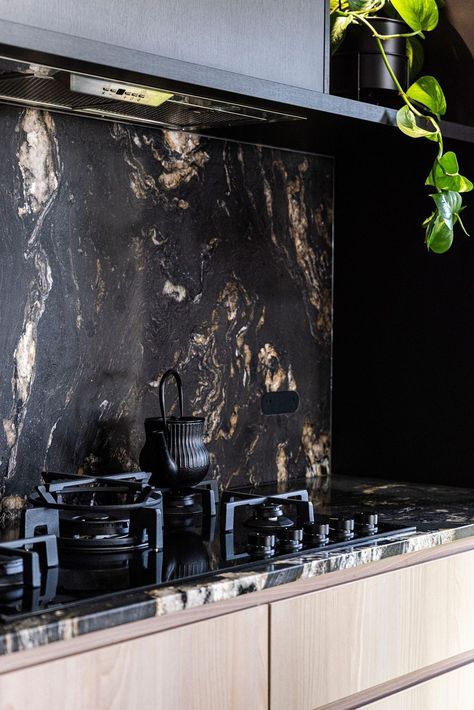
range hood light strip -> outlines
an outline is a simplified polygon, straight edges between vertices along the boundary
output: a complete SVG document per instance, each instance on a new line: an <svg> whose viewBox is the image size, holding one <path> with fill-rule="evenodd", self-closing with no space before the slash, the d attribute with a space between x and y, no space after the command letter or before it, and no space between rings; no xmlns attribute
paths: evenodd
<svg viewBox="0 0 474 710"><path fill-rule="evenodd" d="M59 104L45 101L41 101L32 99L24 99L20 97L15 96L11 96L0 94L0 101L4 101L8 103L25 105L30 106L37 106L43 108L48 108L55 109L63 111L73 111L72 107L66 104Z"/></svg>
<svg viewBox="0 0 474 710"><path fill-rule="evenodd" d="M182 127L169 121L161 121L157 119L150 119L142 117L138 118L129 114L124 114L117 112L111 111L98 107L80 107L74 109L74 113L80 113L116 119L123 119L138 124L144 123L154 125L158 125L178 131L183 129Z"/></svg>
<svg viewBox="0 0 474 710"><path fill-rule="evenodd" d="M218 113L224 113L230 116L234 116L240 118L251 118L252 120L266 122L268 119L264 117L257 115L241 112L233 111L227 108L225 104L217 105L211 101L209 106L205 106L177 99L170 99L169 102L179 106L183 106L206 111L212 111ZM250 107L241 107L247 109Z"/></svg>

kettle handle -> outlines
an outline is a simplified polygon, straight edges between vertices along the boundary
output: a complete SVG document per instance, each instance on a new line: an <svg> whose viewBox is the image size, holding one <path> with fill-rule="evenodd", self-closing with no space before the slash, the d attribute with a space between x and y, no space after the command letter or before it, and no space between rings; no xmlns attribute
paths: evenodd
<svg viewBox="0 0 474 710"><path fill-rule="evenodd" d="M181 419L183 416L183 390L180 376L177 371L173 369L168 369L163 375L159 384L159 398L164 430L168 435L167 420L165 402L165 390L166 382L170 377L174 377L178 391L180 415Z"/></svg>

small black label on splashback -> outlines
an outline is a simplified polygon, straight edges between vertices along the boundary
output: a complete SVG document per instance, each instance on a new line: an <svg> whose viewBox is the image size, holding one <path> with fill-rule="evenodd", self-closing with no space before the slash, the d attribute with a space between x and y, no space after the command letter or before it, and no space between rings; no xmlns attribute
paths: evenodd
<svg viewBox="0 0 474 710"><path fill-rule="evenodd" d="M263 395L261 401L261 405L262 413L266 415L289 414L294 413L298 408L300 399L298 393L295 391L279 391L277 392L268 392Z"/></svg>

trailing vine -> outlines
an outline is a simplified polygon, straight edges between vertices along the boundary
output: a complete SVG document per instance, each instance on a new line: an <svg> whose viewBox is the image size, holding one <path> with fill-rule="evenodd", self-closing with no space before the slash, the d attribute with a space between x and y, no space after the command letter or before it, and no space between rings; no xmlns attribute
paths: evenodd
<svg viewBox="0 0 474 710"><path fill-rule="evenodd" d="M460 214L463 209L462 194L473 189L473 183L459 173L457 155L452 151L444 152L441 118L446 112L446 99L439 83L434 76L422 76L412 83L407 90L400 85L384 48L384 42L395 37L407 38L409 58L412 64L420 64L420 46L417 38L424 39L424 32L433 30L437 26L439 14L438 5L442 3L438 0L330 0L332 52L336 51L351 24L363 26L373 35L386 68L404 104L397 112L397 126L403 133L413 138L425 138L437 144L437 153L425 183L436 190L430 196L434 203L433 212L423 221L427 249L437 253L446 252L453 244L454 227L457 222L466 233ZM379 34L371 20L376 16L396 16L402 19L412 32L387 35Z"/></svg>

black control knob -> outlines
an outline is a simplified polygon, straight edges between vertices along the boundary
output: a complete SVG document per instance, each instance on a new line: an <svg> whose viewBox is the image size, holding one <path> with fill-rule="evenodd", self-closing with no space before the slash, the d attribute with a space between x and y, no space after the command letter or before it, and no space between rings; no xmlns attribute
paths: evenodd
<svg viewBox="0 0 474 710"><path fill-rule="evenodd" d="M365 511L358 513L354 516L355 522L355 529L359 535L368 535L375 534L378 530L378 514L374 512Z"/></svg>
<svg viewBox="0 0 474 710"><path fill-rule="evenodd" d="M354 519L346 516L342 516L340 517L334 517L330 518L330 527L335 537L340 540L346 540L350 539L354 537L354 532L355 524Z"/></svg>
<svg viewBox="0 0 474 710"><path fill-rule="evenodd" d="M304 534L303 538L306 545L321 545L326 544L329 540L329 523L327 519L318 518L320 519L310 523L305 523L303 527Z"/></svg>
<svg viewBox="0 0 474 710"><path fill-rule="evenodd" d="M253 531L248 533L247 544L247 551L251 554L258 557L269 557L275 555L275 535L256 531Z"/></svg>
<svg viewBox="0 0 474 710"><path fill-rule="evenodd" d="M292 528L286 528L277 532L277 544L280 551L292 551L301 549L303 544L303 529L294 527Z"/></svg>

